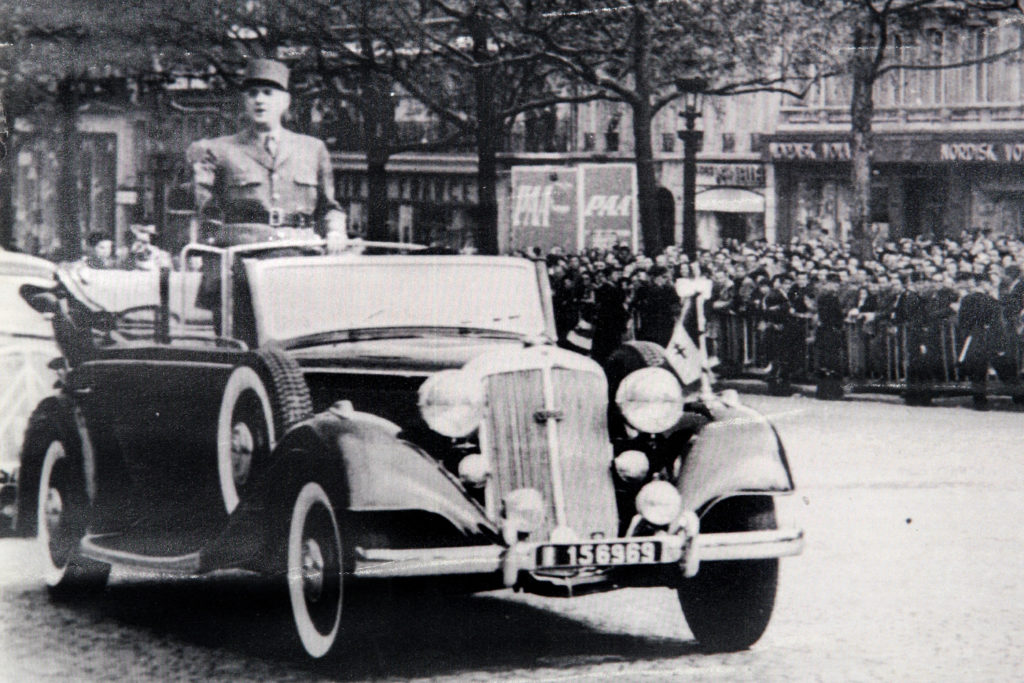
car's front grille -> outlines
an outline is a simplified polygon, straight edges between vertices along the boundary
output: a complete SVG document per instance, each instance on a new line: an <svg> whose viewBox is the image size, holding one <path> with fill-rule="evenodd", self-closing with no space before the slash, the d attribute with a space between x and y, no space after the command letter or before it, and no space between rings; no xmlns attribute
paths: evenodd
<svg viewBox="0 0 1024 683"><path fill-rule="evenodd" d="M500 511L500 502L508 492L518 488L534 488L541 492L547 505L547 519L543 531L534 537L545 538L560 520L584 538L600 534L614 536L618 523L614 491L610 476L611 452L606 423L607 398L604 377L597 373L557 367L553 368L532 368L487 376L486 444L492 464L492 477L489 494L496 514ZM555 490L555 475L561 479L562 502L560 511ZM545 401L545 373L549 373L552 402Z"/></svg>

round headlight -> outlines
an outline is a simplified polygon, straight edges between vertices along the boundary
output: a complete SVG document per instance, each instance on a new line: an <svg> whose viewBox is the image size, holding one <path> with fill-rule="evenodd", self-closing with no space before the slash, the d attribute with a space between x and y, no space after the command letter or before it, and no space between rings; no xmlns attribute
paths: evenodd
<svg viewBox="0 0 1024 683"><path fill-rule="evenodd" d="M431 429L447 437L456 438L468 436L477 428L482 417L484 400L482 385L479 380L464 373L454 370L446 370L433 375L420 386L418 403L421 414Z"/></svg>
<svg viewBox="0 0 1024 683"><path fill-rule="evenodd" d="M471 453L462 458L458 465L458 474L461 481L464 485L470 488L479 488L485 485L490 473L489 463L486 457L479 453Z"/></svg>
<svg viewBox="0 0 1024 683"><path fill-rule="evenodd" d="M680 495L674 486L666 481L659 480L648 483L640 491L636 499L636 509L650 523L657 526L664 526L669 524L680 516L682 503Z"/></svg>
<svg viewBox="0 0 1024 683"><path fill-rule="evenodd" d="M682 416L684 408L684 396L682 387L674 375L666 369L657 367L649 367L632 372L621 382L616 393L616 403L623 416L633 427L642 432L653 434L664 432L674 426Z"/></svg>
<svg viewBox="0 0 1024 683"><path fill-rule="evenodd" d="M642 480L647 476L650 467L650 463L646 454L641 451L633 450L627 450L616 456L613 462L616 470L621 479L627 482L638 482Z"/></svg>

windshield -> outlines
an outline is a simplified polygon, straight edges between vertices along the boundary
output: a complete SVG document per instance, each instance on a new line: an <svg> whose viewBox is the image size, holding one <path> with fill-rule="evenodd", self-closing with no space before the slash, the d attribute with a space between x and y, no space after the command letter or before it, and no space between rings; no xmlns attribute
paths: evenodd
<svg viewBox="0 0 1024 683"><path fill-rule="evenodd" d="M264 260L254 264L258 269L256 307L262 335L280 341L343 330L407 327L468 328L534 336L544 334L546 327L536 273L530 262L504 258L440 259L421 257L364 257L357 260L298 258Z"/></svg>

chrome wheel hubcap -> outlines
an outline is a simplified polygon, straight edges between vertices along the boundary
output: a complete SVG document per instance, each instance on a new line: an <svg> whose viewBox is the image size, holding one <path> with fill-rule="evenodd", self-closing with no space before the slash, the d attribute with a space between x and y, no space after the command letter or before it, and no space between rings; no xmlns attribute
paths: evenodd
<svg viewBox="0 0 1024 683"><path fill-rule="evenodd" d="M63 507L63 502L60 492L56 488L48 487L46 493L46 498L44 504L44 513L47 531L49 538L53 539L59 532Z"/></svg>
<svg viewBox="0 0 1024 683"><path fill-rule="evenodd" d="M235 486L241 486L245 484L250 473L255 445L255 440L251 431L247 424L241 422L233 425L231 435L231 454L232 476Z"/></svg>
<svg viewBox="0 0 1024 683"><path fill-rule="evenodd" d="M324 585L324 573L325 561L319 544L313 539L306 539L303 544L302 551L302 579L303 591L307 599L311 602L316 602L321 596Z"/></svg>

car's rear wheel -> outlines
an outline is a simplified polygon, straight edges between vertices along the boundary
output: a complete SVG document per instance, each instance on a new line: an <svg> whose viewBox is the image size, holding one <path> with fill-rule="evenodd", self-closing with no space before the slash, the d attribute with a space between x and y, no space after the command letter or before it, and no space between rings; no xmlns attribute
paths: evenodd
<svg viewBox="0 0 1024 683"><path fill-rule="evenodd" d="M239 366L233 371L225 388L218 419L217 445L219 482L225 510L230 514L236 508L248 485L253 481L256 471L267 462L275 438L274 425L270 396L258 374L251 367Z"/></svg>
<svg viewBox="0 0 1024 683"><path fill-rule="evenodd" d="M43 577L52 599L65 600L97 592L105 587L110 570L110 566L78 556L78 546L86 530L89 503L81 472L81 462L72 440L63 438L55 424L48 422L34 427L47 433L30 435L33 443L43 447L36 505L37 546L43 563Z"/></svg>
<svg viewBox="0 0 1024 683"><path fill-rule="evenodd" d="M234 368L223 393L218 422L217 443L219 484L225 509L229 514L235 509L249 487L269 460L270 453L276 441L291 427L312 415L312 406L309 390L298 364L283 351L276 349L262 349L256 352L252 363Z"/></svg>
<svg viewBox="0 0 1024 683"><path fill-rule="evenodd" d="M285 581L293 628L294 639L305 654L313 658L321 658L332 652L337 644L342 618L344 558L341 531L330 495L320 483L309 481L301 486L292 501L285 547Z"/></svg>
<svg viewBox="0 0 1024 683"><path fill-rule="evenodd" d="M696 577L680 580L678 595L686 621L702 648L709 651L734 651L748 648L762 636L768 625L774 605L778 578L778 558L757 560L702 562ZM776 525L774 503L770 497L739 497L723 501L712 508L701 520L701 533L722 533L774 529Z"/></svg>

